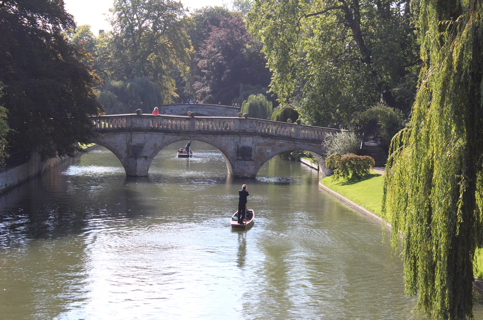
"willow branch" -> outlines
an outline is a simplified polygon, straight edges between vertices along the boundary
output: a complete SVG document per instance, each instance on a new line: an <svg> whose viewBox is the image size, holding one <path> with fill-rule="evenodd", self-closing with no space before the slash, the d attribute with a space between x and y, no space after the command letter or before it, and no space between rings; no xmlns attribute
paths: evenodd
<svg viewBox="0 0 483 321"><path fill-rule="evenodd" d="M307 14L300 16L297 22L297 25L299 25L302 18L308 18L313 16L322 15L332 10L337 10L344 9L344 7L342 6L333 6L335 7L330 7L318 12Z"/></svg>

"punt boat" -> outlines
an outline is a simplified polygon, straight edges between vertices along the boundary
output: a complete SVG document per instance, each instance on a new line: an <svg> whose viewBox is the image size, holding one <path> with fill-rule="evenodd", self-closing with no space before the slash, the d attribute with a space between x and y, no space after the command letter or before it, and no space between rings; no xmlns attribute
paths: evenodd
<svg viewBox="0 0 483 321"><path fill-rule="evenodd" d="M179 158L188 158L188 157L192 158L193 156L193 152L190 148L190 153L189 157L187 152L185 152L181 147L177 152L178 159Z"/></svg>
<svg viewBox="0 0 483 321"><path fill-rule="evenodd" d="M241 223L242 224L238 223L238 211L234 213L232 217L231 218L231 224L232 228L240 228L251 227L254 223L254 221L255 213L253 209L247 209L247 218Z"/></svg>

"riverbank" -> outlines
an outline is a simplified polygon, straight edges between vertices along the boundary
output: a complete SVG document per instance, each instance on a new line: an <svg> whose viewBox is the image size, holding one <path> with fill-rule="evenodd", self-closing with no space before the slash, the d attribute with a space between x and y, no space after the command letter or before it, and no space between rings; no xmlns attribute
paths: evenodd
<svg viewBox="0 0 483 321"><path fill-rule="evenodd" d="M332 182L332 177L326 177L319 181L319 187L335 197L340 201L355 209L360 213L384 225L384 221L381 217L383 186L383 176L384 170L380 168L376 168L377 172L373 170L368 178L354 182L348 182L344 179L337 182ZM475 279L474 288L481 294L483 294L483 249L478 249L475 259L476 266L475 271ZM386 229L391 230L391 224L386 221Z"/></svg>
<svg viewBox="0 0 483 321"><path fill-rule="evenodd" d="M4 171L0 172L0 194L4 193L17 186L26 182L34 177L41 175L66 161L69 157L60 158L60 157L53 158L43 161L38 153L32 153L29 157L28 161L22 164ZM85 152L97 146L94 144L80 146Z"/></svg>

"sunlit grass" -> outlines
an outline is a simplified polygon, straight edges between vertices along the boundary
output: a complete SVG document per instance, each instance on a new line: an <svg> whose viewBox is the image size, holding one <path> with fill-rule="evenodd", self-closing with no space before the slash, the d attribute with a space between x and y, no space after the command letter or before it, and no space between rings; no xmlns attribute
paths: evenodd
<svg viewBox="0 0 483 321"><path fill-rule="evenodd" d="M345 197L375 214L381 216L382 199L383 191L383 176L371 171L371 173L364 179L353 181L349 181L345 179L341 179L337 181L332 181L332 176L323 178L321 182L326 186Z"/></svg>

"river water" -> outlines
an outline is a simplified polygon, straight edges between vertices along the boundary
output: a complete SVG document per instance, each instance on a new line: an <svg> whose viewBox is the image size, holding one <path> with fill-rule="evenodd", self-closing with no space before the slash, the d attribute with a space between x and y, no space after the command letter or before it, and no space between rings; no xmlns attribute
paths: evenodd
<svg viewBox="0 0 483 321"><path fill-rule="evenodd" d="M68 161L42 176L0 196L0 319L187 319L396 319L421 318L411 313L416 300L404 296L403 276L401 259L390 248L388 237L383 241L381 226L340 203L318 188L318 173L298 163L274 158L264 165L256 179L235 179L228 177L222 155L212 146L194 141L192 147L196 156L190 160L176 158L176 151L184 142L174 144L161 151L152 164L147 178L126 178L122 165L110 151L101 147ZM230 229L230 216L237 208L237 193L243 183L248 184L248 204L257 214L252 229L238 231Z"/></svg>

